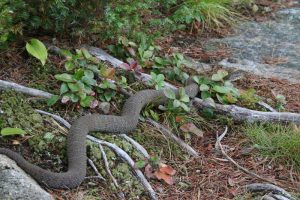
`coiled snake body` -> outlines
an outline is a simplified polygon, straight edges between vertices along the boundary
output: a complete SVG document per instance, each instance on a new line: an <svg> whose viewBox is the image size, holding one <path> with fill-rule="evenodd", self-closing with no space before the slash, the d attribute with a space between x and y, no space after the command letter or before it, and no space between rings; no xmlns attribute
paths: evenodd
<svg viewBox="0 0 300 200"><path fill-rule="evenodd" d="M129 98L125 103L123 107L122 114L119 116L105 115L100 115L96 114L84 116L75 121L72 125L69 132L67 140L67 146L68 168L67 172L55 173L41 168L25 160L21 155L6 148L0 148L0 154L3 154L14 160L22 169L30 175L38 182L46 187L55 188L73 188L79 186L85 177L86 175L87 160L86 153L86 136L89 132L98 131L115 134L128 133L134 130L138 123L139 113L145 105L152 102L158 105L167 101L163 91L151 90L142 90ZM191 83L185 87L186 94L190 97L195 97L198 92L198 87L195 83Z"/></svg>

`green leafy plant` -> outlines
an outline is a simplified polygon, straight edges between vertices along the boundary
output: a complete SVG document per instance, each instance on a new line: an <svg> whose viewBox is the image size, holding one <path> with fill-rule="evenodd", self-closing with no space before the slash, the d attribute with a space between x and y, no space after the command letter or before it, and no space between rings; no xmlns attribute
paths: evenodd
<svg viewBox="0 0 300 200"><path fill-rule="evenodd" d="M66 103L70 101L74 103L79 103L83 107L88 107L95 108L99 103L98 98L102 101L111 101L112 97L114 97L116 93L115 91L117 88L116 84L108 80L108 78L113 78L115 70L109 69L103 65L85 49L80 50L76 50L76 54L74 56L71 52L67 51L62 52L67 58L65 62L65 68L68 73L64 73L55 75L56 79L62 82L60 89L60 95L54 96L48 101L48 105L53 105L57 100L61 98L61 103ZM127 81L124 76L119 83L126 85ZM99 83L100 77L102 81Z"/></svg>
<svg viewBox="0 0 300 200"><path fill-rule="evenodd" d="M284 105L288 104L287 103L286 99L284 95L279 94L277 95L276 96L276 109L280 111L281 111L285 109L284 106Z"/></svg>
<svg viewBox="0 0 300 200"><path fill-rule="evenodd" d="M33 56L41 61L42 65L45 65L48 55L48 54L47 50L45 46L40 40L36 39L31 39L30 41L26 43L26 48L27 52Z"/></svg>
<svg viewBox="0 0 300 200"><path fill-rule="evenodd" d="M161 90L160 89L164 88L165 84L164 78L165 80L165 78L163 74L157 74L153 72L151 72L151 80L149 81L149 85L154 86L155 86L156 91L157 90Z"/></svg>
<svg viewBox="0 0 300 200"><path fill-rule="evenodd" d="M188 104L190 100L188 95L185 92L184 88L179 88L178 91L178 97L176 97L176 93L171 89L165 89L164 92L165 96L170 100L166 103L166 105L158 107L162 110L167 111L174 113L179 113L183 111L188 112L190 111Z"/></svg>
<svg viewBox="0 0 300 200"><path fill-rule="evenodd" d="M201 98L204 100L208 100L213 101L213 98L217 98L218 101L223 104L232 104L237 102L239 97L239 90L235 88L231 82L227 80L225 82L224 78L228 76L228 72L224 70L219 70L217 73L212 75L211 79L205 78L207 77L197 76L193 77L194 81L199 85L201 93Z"/></svg>
<svg viewBox="0 0 300 200"><path fill-rule="evenodd" d="M3 128L0 133L1 136L8 136L21 135L25 135L26 133L23 129L17 128Z"/></svg>

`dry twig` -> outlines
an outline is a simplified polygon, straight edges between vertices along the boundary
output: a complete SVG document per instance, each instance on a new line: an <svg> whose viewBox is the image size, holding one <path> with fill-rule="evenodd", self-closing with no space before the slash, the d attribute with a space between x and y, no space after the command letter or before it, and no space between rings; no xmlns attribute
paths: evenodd
<svg viewBox="0 0 300 200"><path fill-rule="evenodd" d="M218 133L217 136L216 147L214 148L218 149L219 148L223 156L230 162L238 168L238 169L251 176L266 182L271 183L275 185L279 185L279 184L273 181L266 178L260 176L256 174L241 166L236 162L229 156L228 156L223 147L221 144L221 140L224 138L227 133L228 129L227 125L225 129L225 130L221 136L218 136Z"/></svg>

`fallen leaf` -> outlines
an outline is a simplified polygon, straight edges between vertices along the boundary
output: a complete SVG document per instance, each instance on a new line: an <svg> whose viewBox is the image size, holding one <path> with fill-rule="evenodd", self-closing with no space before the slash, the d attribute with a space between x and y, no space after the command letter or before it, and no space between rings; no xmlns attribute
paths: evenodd
<svg viewBox="0 0 300 200"><path fill-rule="evenodd" d="M176 116L175 119L176 122L179 123L183 121L183 120L182 116Z"/></svg>
<svg viewBox="0 0 300 200"><path fill-rule="evenodd" d="M192 123L185 123L187 124L183 124L181 127L180 125L180 129L184 132L187 132L195 134L197 136L202 138L203 136L203 131L198 128Z"/></svg>
<svg viewBox="0 0 300 200"><path fill-rule="evenodd" d="M154 174L152 166L149 164L147 164L145 168L145 173L146 177L150 179L151 178L156 178L156 176Z"/></svg>
<svg viewBox="0 0 300 200"><path fill-rule="evenodd" d="M164 180L167 184L171 185L175 183L174 178L173 180L172 176L169 175L161 172L162 171L156 171L154 174L157 179L160 180Z"/></svg>
<svg viewBox="0 0 300 200"><path fill-rule="evenodd" d="M159 170L161 172L172 176L176 174L176 169L175 171L172 167L162 163L161 165L160 163Z"/></svg>

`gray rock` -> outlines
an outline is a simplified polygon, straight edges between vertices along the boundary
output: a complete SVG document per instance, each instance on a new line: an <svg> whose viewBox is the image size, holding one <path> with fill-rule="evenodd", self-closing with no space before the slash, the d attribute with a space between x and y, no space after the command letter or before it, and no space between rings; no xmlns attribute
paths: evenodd
<svg viewBox="0 0 300 200"><path fill-rule="evenodd" d="M253 22L246 22L241 24L236 30L236 34L232 36L219 39L214 39L207 42L204 46L216 46L221 44L226 45L231 49L233 58L238 60L238 64L244 64L243 68L260 75L275 76L281 78L298 82L300 82L300 8L291 8L279 11L274 15L273 19L261 23ZM236 67L238 66L237 63L234 63ZM224 63L225 61L220 62Z"/></svg>
<svg viewBox="0 0 300 200"><path fill-rule="evenodd" d="M3 200L55 200L52 196L44 190L30 177L20 168L16 164L16 163L4 155L0 155L0 199Z"/></svg>

